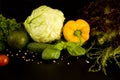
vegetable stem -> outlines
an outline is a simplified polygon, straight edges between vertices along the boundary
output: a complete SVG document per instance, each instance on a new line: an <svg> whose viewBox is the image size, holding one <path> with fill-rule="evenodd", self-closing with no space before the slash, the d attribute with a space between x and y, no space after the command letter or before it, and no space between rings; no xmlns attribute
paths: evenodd
<svg viewBox="0 0 120 80"><path fill-rule="evenodd" d="M80 37L81 35L81 31L79 30L75 30L74 33L75 36Z"/></svg>
<svg viewBox="0 0 120 80"><path fill-rule="evenodd" d="M74 33L74 35L78 37L80 41L80 46L82 43L81 35L83 33L79 30L75 30Z"/></svg>

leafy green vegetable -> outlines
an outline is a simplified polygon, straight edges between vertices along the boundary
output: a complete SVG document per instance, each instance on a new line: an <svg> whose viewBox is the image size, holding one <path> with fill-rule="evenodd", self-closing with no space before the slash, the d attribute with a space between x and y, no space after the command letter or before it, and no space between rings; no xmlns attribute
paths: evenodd
<svg viewBox="0 0 120 80"><path fill-rule="evenodd" d="M107 32L103 32L99 31L93 32L95 33L99 33L99 34L95 36L97 36L97 40L100 45L102 45L107 42L111 42L118 34L119 36L119 32L115 30L110 30L110 28Z"/></svg>
<svg viewBox="0 0 120 80"><path fill-rule="evenodd" d="M113 62L113 59L120 68L120 63L117 59L118 56L120 56L120 42L119 44L120 37L119 30L120 32L119 28L118 30L112 29L108 29L106 32L95 30L94 31L92 34L93 37L94 35L94 41L90 43L92 44L88 50L88 53L86 53L88 58L92 59L90 60L95 60L94 64L89 68L89 71L93 72L97 72L101 70L103 71L105 75L107 75L106 68L107 67L109 62ZM93 38L92 39L93 41ZM98 43L100 44L97 44Z"/></svg>
<svg viewBox="0 0 120 80"><path fill-rule="evenodd" d="M0 37L1 35L0 40L6 41L4 40L6 40L6 36L8 36L9 32L12 32L13 31L21 28L21 24L16 22L17 21L13 18L14 19L5 18L1 13L0 15Z"/></svg>
<svg viewBox="0 0 120 80"><path fill-rule="evenodd" d="M2 29L0 27L0 41L4 41L4 37L3 34L4 36Z"/></svg>
<svg viewBox="0 0 120 80"><path fill-rule="evenodd" d="M105 67L107 67L107 59L108 61L111 56L113 52L112 49L111 45L110 47L105 48L104 50L100 50L99 52L95 53L95 56L97 54L101 55L98 57L97 58L94 65L91 66L89 70L90 71L96 72L101 70L102 69L103 70L105 74L107 74L106 71ZM94 66L95 68L97 64L98 66L99 67L94 69ZM92 55L88 57L94 56L94 55Z"/></svg>
<svg viewBox="0 0 120 80"><path fill-rule="evenodd" d="M62 41L60 41L58 42L54 45L54 48L61 50L63 50L66 46L65 47L66 43Z"/></svg>
<svg viewBox="0 0 120 80"><path fill-rule="evenodd" d="M119 46L115 48L111 47L113 46L108 46L110 47L107 47L98 51L94 53L88 53L87 55L91 60L94 59L95 59L95 63L89 68L89 71L93 72L97 72L101 70L104 70L102 71L106 74L104 75L107 75L106 68L108 66L108 62L110 62L112 58L120 68L120 63L117 59L117 56L120 56L120 46Z"/></svg>
<svg viewBox="0 0 120 80"><path fill-rule="evenodd" d="M27 17L27 18L24 23L26 29L30 35L33 40L37 42L51 42L55 40L59 40L61 37L61 32L65 18L63 13L61 13L63 12L57 9L54 9L45 5L44 5L42 6L41 6L33 10L31 15Z"/></svg>
<svg viewBox="0 0 120 80"><path fill-rule="evenodd" d="M71 42L68 42L67 45L67 47L66 47L70 55L75 56L80 56L85 55L85 51L86 52L84 48L82 48L80 44Z"/></svg>
<svg viewBox="0 0 120 80"><path fill-rule="evenodd" d="M0 51L5 50L5 46L4 42L0 41Z"/></svg>
<svg viewBox="0 0 120 80"><path fill-rule="evenodd" d="M1 42L1 45L0 46L1 49L5 49L5 48L3 48L3 46L1 46L1 45L5 44L6 41L7 41L7 36L9 35L10 32L14 31L14 30L17 30L21 28L21 23L17 23L16 20L13 18L12 19L7 18L2 15L2 14L0 14L0 42ZM5 46L5 45L4 45Z"/></svg>
<svg viewBox="0 0 120 80"><path fill-rule="evenodd" d="M48 60L49 59L58 59L60 56L61 52L63 49L67 49L67 50L70 54L72 56L80 56L85 55L86 52L84 48L82 48L80 44L72 42L69 42L59 41L53 44L44 43L32 42L27 45L27 49L31 51L41 53L42 51L42 59Z"/></svg>
<svg viewBox="0 0 120 80"><path fill-rule="evenodd" d="M49 59L58 59L60 56L61 50L58 49L53 46L54 47L47 47L42 53L42 59L48 60Z"/></svg>
<svg viewBox="0 0 120 80"><path fill-rule="evenodd" d="M60 56L61 51L64 49L65 43L66 42L61 41L60 42L56 42L58 43L51 45L53 46L49 46L43 50L42 55L42 59L58 59Z"/></svg>

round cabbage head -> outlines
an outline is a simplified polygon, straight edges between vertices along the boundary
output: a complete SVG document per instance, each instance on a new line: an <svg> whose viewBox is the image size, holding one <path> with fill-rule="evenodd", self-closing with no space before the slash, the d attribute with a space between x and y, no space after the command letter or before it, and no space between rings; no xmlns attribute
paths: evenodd
<svg viewBox="0 0 120 80"><path fill-rule="evenodd" d="M33 40L37 42L51 42L55 40L59 40L61 38L61 34L63 25L65 18L63 13L61 13L63 12L57 9L54 9L45 5L43 5L33 10L30 16L28 16L24 23L24 25L27 31Z"/></svg>

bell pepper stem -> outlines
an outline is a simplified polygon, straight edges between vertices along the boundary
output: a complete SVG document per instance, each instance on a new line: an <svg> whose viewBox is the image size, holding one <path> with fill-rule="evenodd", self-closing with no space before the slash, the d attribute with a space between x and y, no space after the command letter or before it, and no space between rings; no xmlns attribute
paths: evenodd
<svg viewBox="0 0 120 80"><path fill-rule="evenodd" d="M75 30L74 33L74 35L78 37L80 41L80 45L82 45L81 33L83 33L79 30Z"/></svg>

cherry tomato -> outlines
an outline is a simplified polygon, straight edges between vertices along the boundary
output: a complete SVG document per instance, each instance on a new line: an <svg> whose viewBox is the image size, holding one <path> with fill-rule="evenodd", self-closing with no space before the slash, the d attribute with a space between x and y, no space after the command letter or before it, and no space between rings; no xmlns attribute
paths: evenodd
<svg viewBox="0 0 120 80"><path fill-rule="evenodd" d="M0 54L0 66L6 66L9 62L9 57L4 54Z"/></svg>

